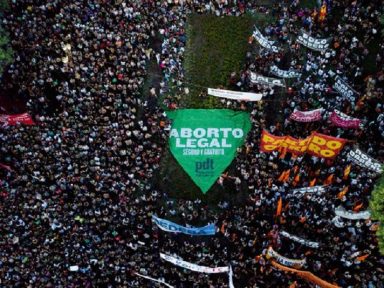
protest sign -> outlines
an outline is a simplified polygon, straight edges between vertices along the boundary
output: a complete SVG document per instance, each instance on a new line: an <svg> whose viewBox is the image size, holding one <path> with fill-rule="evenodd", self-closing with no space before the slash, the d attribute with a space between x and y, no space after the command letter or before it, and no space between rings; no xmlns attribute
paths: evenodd
<svg viewBox="0 0 384 288"><path fill-rule="evenodd" d="M333 88L342 95L342 96L350 101L355 101L355 95L357 94L355 90L350 86L338 75L335 78L335 83L333 84Z"/></svg>
<svg viewBox="0 0 384 288"><path fill-rule="evenodd" d="M322 113L323 109L315 109L317 110L307 111L299 111L297 110L293 112L290 116L290 120L291 119L298 122L311 122L318 121L322 119Z"/></svg>
<svg viewBox="0 0 384 288"><path fill-rule="evenodd" d="M363 219L365 220L370 218L370 216L371 216L369 211L355 212L351 211L347 211L342 207L340 206L335 209L335 213L337 216L351 220L359 220Z"/></svg>
<svg viewBox="0 0 384 288"><path fill-rule="evenodd" d="M208 94L217 97L225 98L234 100L251 101L258 101L262 99L263 94L259 93L255 93L243 92L234 91L219 89L208 88Z"/></svg>
<svg viewBox="0 0 384 288"><path fill-rule="evenodd" d="M263 152L270 152L278 150L281 148L286 148L287 151L292 153L296 155L301 155L305 153L308 153L314 156L322 158L332 158L336 157L344 146L347 140L345 139L329 136L315 132L310 136L304 139L298 139L288 136L275 136L271 134L264 130L262 134L260 145L260 150Z"/></svg>
<svg viewBox="0 0 384 288"><path fill-rule="evenodd" d="M176 257L160 253L160 257L166 261L167 261L177 266L197 272L204 273L212 274L213 273L227 273L229 272L229 268L228 266L222 267L218 267L212 268L210 267L197 265L183 260L178 257Z"/></svg>
<svg viewBox="0 0 384 288"><path fill-rule="evenodd" d="M14 126L18 123L26 125L35 125L35 123L32 118L28 113L24 113L22 114L7 115L5 114L0 115L0 123L3 123L3 125L8 126Z"/></svg>
<svg viewBox="0 0 384 288"><path fill-rule="evenodd" d="M185 227L164 219L159 218L153 215L152 218L153 220L160 229L167 232L177 233L181 233L191 235L214 235L216 230L214 224L210 224L203 227L198 228L190 227Z"/></svg>
<svg viewBox="0 0 384 288"><path fill-rule="evenodd" d="M267 259L273 258L274 259L279 263L286 266L298 268L302 267L305 263L306 262L305 259L293 259L287 258L274 251L272 247L269 247L267 251L267 256L266 254Z"/></svg>
<svg viewBox="0 0 384 288"><path fill-rule="evenodd" d="M269 41L266 37L265 38L257 27L254 27L253 37L254 37L259 44L263 47L276 53L280 51L279 50L277 46L276 45L275 46L273 41Z"/></svg>
<svg viewBox="0 0 384 288"><path fill-rule="evenodd" d="M356 118L353 118L337 110L334 110L330 116L330 120L335 126L340 127L345 129L349 128L356 129L360 128L361 122L361 120Z"/></svg>
<svg viewBox="0 0 384 288"><path fill-rule="evenodd" d="M265 85L272 87L273 86L285 87L286 85L284 79L280 79L276 78L268 77L255 73L251 72L250 77L250 81L253 83Z"/></svg>
<svg viewBox="0 0 384 288"><path fill-rule="evenodd" d="M326 187L324 186L315 186L311 187L307 187L295 189L291 190L292 194L297 194L314 193L318 194L322 193L326 191Z"/></svg>
<svg viewBox="0 0 384 288"><path fill-rule="evenodd" d="M290 239L296 242L311 248L319 248L320 246L321 245L317 242L306 240L296 236L292 235L285 231L282 231L278 233L286 238Z"/></svg>
<svg viewBox="0 0 384 288"><path fill-rule="evenodd" d="M297 78L301 77L301 73L293 70L284 70L280 69L275 65L274 65L270 67L270 72L274 75L281 78Z"/></svg>
<svg viewBox="0 0 384 288"><path fill-rule="evenodd" d="M372 158L358 149L356 149L353 151L351 150L348 154L348 158L350 159L356 164L362 167L370 170L380 174L381 173L383 172L383 165L376 160Z"/></svg>
<svg viewBox="0 0 384 288"><path fill-rule="evenodd" d="M323 51L327 49L328 49L331 39L318 39L311 36L303 31L301 31L301 33L296 40L299 43L313 50L319 51Z"/></svg>
<svg viewBox="0 0 384 288"><path fill-rule="evenodd" d="M168 115L173 121L170 133L169 143L172 154L204 194L214 184L216 180L232 161L236 154L238 149L243 143L251 127L250 121L248 113L223 109L186 109L167 112Z"/></svg>
<svg viewBox="0 0 384 288"><path fill-rule="evenodd" d="M139 276L139 277L147 279L155 282L160 283L170 288L174 288L174 286L172 286L164 281L159 279L157 279L147 276L137 273L134 274L138 276Z"/></svg>

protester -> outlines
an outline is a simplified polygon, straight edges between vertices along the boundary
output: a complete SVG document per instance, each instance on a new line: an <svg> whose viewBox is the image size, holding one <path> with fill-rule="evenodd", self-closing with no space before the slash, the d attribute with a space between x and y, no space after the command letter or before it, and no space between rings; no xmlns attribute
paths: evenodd
<svg viewBox="0 0 384 288"><path fill-rule="evenodd" d="M364 65L370 54L369 44L380 36L379 15L383 15L381 1L323 1L317 11L300 8L300 1L280 1L272 7L259 6L255 1L202 1L198 0L160 1L143 0L43 1L11 1L11 8L3 20L4 28L9 31L16 60L7 68L4 89L15 92L27 100L27 110L34 118L36 126L3 126L0 130L0 174L1 220L0 282L3 287L154 287L155 283L134 274L140 273L166 282L175 287L228 287L228 276L224 274L206 274L189 271L163 261L159 253L182 257L185 261L211 267L233 266L234 287L287 287L296 281L296 287L313 287L309 282L273 267L267 257L269 246L286 258L305 259L304 269L329 282L344 287L384 287L384 258L379 254L375 234L378 224L369 219L353 220L334 216L338 206L357 212L367 210L371 192L378 174L357 165L345 170L353 162L346 156L357 147L380 162L384 163L383 49L379 49L375 58L378 72L369 74ZM245 13L263 12L277 16L277 22L259 30L283 49L277 53L258 47L255 55L249 52L243 72L231 75L234 89L263 93L265 102L246 106L251 110L252 129L236 161L237 172L232 175L223 174L218 181L221 186L232 185L249 193L248 199L239 206L221 202L212 210L199 200L171 199L151 181L156 173L168 139L168 120L161 106L171 109L182 107L179 96L188 92L192 85L184 81L183 57L185 52L187 15L194 12L225 17L240 17ZM259 151L260 138L263 128L273 134L304 138L314 131L351 140L334 162L307 155L296 157L281 152L265 153ZM151 222L153 215L185 225L199 226L214 222L218 230L215 236L191 236L164 232ZM275 78L268 68L275 64L280 69L301 71L301 76L289 81L286 94L281 87L271 87L249 80L252 72ZM302 48L295 39L302 29L318 38L332 38L330 48L322 52ZM328 118L333 109L362 120L360 129L344 129L333 125ZM305 124L288 119L292 112L312 110L323 107L323 120ZM150 58L156 60L162 75L146 95L142 95ZM343 97L333 86L335 76L339 76L357 91L353 98ZM329 184L323 193L292 194L292 189ZM319 244L321 248L313 248L281 235L282 231ZM242 102L224 101L230 109L245 109ZM160 47L152 47L154 38L162 40ZM281 213L275 214L279 198L282 203ZM335 13L342 15L337 24ZM280 110L283 117L274 117Z"/></svg>

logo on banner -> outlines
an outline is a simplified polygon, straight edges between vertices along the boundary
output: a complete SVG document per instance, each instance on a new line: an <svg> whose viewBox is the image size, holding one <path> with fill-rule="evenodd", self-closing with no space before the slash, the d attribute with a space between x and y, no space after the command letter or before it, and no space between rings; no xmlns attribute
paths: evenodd
<svg viewBox="0 0 384 288"><path fill-rule="evenodd" d="M169 141L171 152L178 162L201 190L204 194L214 184L217 179L232 161L236 154L238 148L243 144L251 126L248 113L235 111L224 109L186 109L167 112L169 118L173 120Z"/></svg>

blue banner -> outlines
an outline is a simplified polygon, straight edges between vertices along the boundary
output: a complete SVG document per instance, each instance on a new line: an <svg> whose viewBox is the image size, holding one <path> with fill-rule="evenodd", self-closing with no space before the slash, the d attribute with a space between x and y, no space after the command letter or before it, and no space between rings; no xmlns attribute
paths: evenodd
<svg viewBox="0 0 384 288"><path fill-rule="evenodd" d="M170 221L156 217L156 216L152 215L153 220L161 230L174 233L182 233L190 235L214 235L216 229L214 224L210 224L206 226L198 228L192 228L184 227Z"/></svg>

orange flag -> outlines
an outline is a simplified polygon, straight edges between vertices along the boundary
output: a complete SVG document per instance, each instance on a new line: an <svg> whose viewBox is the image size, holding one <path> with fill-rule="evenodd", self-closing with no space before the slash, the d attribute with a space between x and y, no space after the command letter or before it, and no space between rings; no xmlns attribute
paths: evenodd
<svg viewBox="0 0 384 288"><path fill-rule="evenodd" d="M363 205L363 203L361 203L359 204L354 206L353 211L355 212L359 212L360 208L361 209Z"/></svg>
<svg viewBox="0 0 384 288"><path fill-rule="evenodd" d="M369 255L370 254L366 254L361 256L360 256L355 259L360 262L366 261L365 260Z"/></svg>
<svg viewBox="0 0 384 288"><path fill-rule="evenodd" d="M287 151L287 148L285 147L283 148L281 148L280 152L279 159L284 159L286 155Z"/></svg>
<svg viewBox="0 0 384 288"><path fill-rule="evenodd" d="M311 182L310 180L309 187L311 187L315 186L317 180L315 177Z"/></svg>
<svg viewBox="0 0 384 288"><path fill-rule="evenodd" d="M289 180L290 174L290 170L289 168L286 172L286 174L284 176L283 182L287 182Z"/></svg>
<svg viewBox="0 0 384 288"><path fill-rule="evenodd" d="M346 194L348 192L349 188L348 186L345 186L341 192L339 192L337 197L338 199L342 199Z"/></svg>
<svg viewBox="0 0 384 288"><path fill-rule="evenodd" d="M285 176L286 171L283 171L279 177L278 180L279 182L283 182L283 180Z"/></svg>
<svg viewBox="0 0 384 288"><path fill-rule="evenodd" d="M351 164L350 164L345 168L343 178L345 180L347 180L351 170Z"/></svg>
<svg viewBox="0 0 384 288"><path fill-rule="evenodd" d="M278 201L276 213L276 217L280 216L282 211L282 198L280 197Z"/></svg>
<svg viewBox="0 0 384 288"><path fill-rule="evenodd" d="M295 186L299 183L300 179L300 174L298 173L294 178L294 180L292 184L294 186Z"/></svg>
<svg viewBox="0 0 384 288"><path fill-rule="evenodd" d="M324 185L331 185L333 182L334 174L330 174L324 182Z"/></svg>

